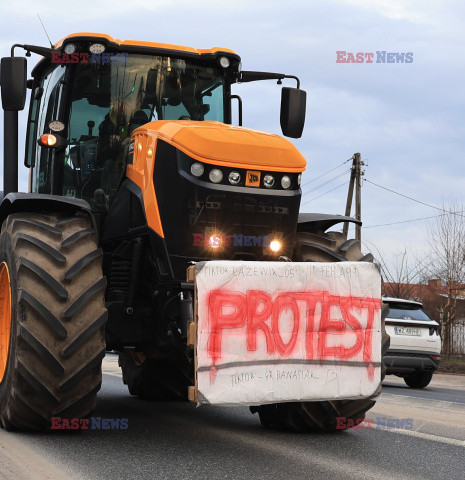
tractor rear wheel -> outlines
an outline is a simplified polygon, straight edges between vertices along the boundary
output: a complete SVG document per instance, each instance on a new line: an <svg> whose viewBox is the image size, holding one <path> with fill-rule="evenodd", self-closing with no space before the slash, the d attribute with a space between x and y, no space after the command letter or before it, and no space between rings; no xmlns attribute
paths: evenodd
<svg viewBox="0 0 465 480"><path fill-rule="evenodd" d="M187 400L188 386L194 383L194 379L187 373L192 370L187 361L182 361L169 358L160 359L148 358L140 352L124 351L119 354L119 364L122 370L124 384L128 386L129 393L144 400L164 401L175 400Z"/></svg>
<svg viewBox="0 0 465 480"><path fill-rule="evenodd" d="M266 405L251 408L252 413L258 412L262 426L291 431L323 431L330 432L338 429L337 417L343 417L347 426L355 426L365 418L365 413L374 406L375 400L369 399L286 403ZM296 238L293 261L324 262L355 261L374 261L371 254L363 255L360 246L360 242L356 240L347 240L343 234L338 232L329 232L323 235L317 235L312 233L298 232ZM389 349L390 338L385 329L385 319L388 309L387 305L383 303L382 312L382 355ZM384 379L386 369L383 362L380 380Z"/></svg>
<svg viewBox="0 0 465 480"><path fill-rule="evenodd" d="M79 418L89 415L95 407L97 393L101 385L101 365L105 352L104 326L107 316L104 300L106 281L102 274L102 253L97 244L97 235L87 215L68 217L53 214L13 213L3 223L0 236L0 424L8 430L50 430L52 417Z"/></svg>

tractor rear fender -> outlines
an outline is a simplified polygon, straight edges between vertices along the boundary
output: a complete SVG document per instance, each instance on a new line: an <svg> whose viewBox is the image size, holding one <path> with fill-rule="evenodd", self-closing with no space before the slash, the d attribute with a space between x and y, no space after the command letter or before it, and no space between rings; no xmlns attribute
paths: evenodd
<svg viewBox="0 0 465 480"><path fill-rule="evenodd" d="M360 225L362 224L362 222L352 217L338 215L318 213L299 213L298 219L297 232L305 232L314 233L318 235L322 235L327 230L337 224L343 222L348 222Z"/></svg>
<svg viewBox="0 0 465 480"><path fill-rule="evenodd" d="M31 193L16 193L10 193L3 198L0 205L0 226L9 214L20 212L30 212L45 213L56 212L71 215L81 212L89 216L93 226L96 230L96 221L89 204L85 200L55 195Z"/></svg>

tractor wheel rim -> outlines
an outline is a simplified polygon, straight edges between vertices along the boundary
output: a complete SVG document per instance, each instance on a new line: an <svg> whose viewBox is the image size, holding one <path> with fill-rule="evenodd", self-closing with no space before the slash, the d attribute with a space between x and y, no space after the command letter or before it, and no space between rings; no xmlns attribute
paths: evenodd
<svg viewBox="0 0 465 480"><path fill-rule="evenodd" d="M4 261L0 266L0 383L2 382L6 371L9 351L11 327L11 291L9 271L7 265Z"/></svg>

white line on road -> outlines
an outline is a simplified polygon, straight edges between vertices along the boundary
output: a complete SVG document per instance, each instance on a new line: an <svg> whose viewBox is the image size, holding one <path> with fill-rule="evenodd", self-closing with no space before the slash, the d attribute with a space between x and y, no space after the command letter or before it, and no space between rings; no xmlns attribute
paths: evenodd
<svg viewBox="0 0 465 480"><path fill-rule="evenodd" d="M434 435L413 430L397 429L393 429L388 431L391 433L395 433L404 435L438 442L448 444L465 448L465 441L460 440L446 437ZM387 393L383 393L383 395L397 397L402 397L411 398L415 400L419 400L419 397L405 395L391 394ZM121 373L103 371L104 374L115 377L120 378L122 377ZM438 403L445 403L449 404L452 403L456 404L463 405L463 403L450 401L435 401Z"/></svg>
<svg viewBox="0 0 465 480"><path fill-rule="evenodd" d="M227 443L233 445L243 443L261 452L283 457L283 461L293 460L300 465L307 465L310 472L316 468L324 472L331 473L333 478L345 478L350 474L351 480L385 480L393 477L393 472L378 464L374 470L368 459L346 458L342 461L337 461L335 452L310 451L306 449L299 450L287 445L282 439L265 438L260 434L246 435L242 432L224 430L203 421L200 425L196 419L178 418L172 414L168 414L177 422L184 427L187 422L201 428L203 432L208 432ZM396 480L421 480L425 477L421 473L415 475L400 472L395 475Z"/></svg>
<svg viewBox="0 0 465 480"><path fill-rule="evenodd" d="M431 401L432 399L430 398L413 396L401 394L398 394L383 392L381 396L381 399L385 394L385 396L396 397L408 398L413 399L417 401L420 400L424 400ZM457 404L463 406L465 402L458 402L447 400L438 400L434 399L434 402L437 403L441 402L451 404L449 403Z"/></svg>
<svg viewBox="0 0 465 480"><path fill-rule="evenodd" d="M465 448L465 441L434 435L413 430L397 429L393 429L388 431L391 433L395 433L410 436L442 443L448 444Z"/></svg>

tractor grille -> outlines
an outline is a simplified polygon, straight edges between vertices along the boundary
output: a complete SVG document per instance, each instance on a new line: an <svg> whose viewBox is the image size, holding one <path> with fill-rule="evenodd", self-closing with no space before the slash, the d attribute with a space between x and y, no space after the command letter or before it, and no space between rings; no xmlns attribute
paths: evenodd
<svg viewBox="0 0 465 480"><path fill-rule="evenodd" d="M277 255L272 253L268 246L271 239L279 239L284 246L278 255L291 256L292 252L300 201L300 191L284 191L270 190L269 194L259 194L252 188L233 188L229 186L208 184L199 181L182 170L180 157L176 148L163 142L158 142L155 162L154 183L166 244L176 276L184 279L189 260L229 259L272 260L277 259ZM209 242L211 237L218 238L220 246L213 249Z"/></svg>

